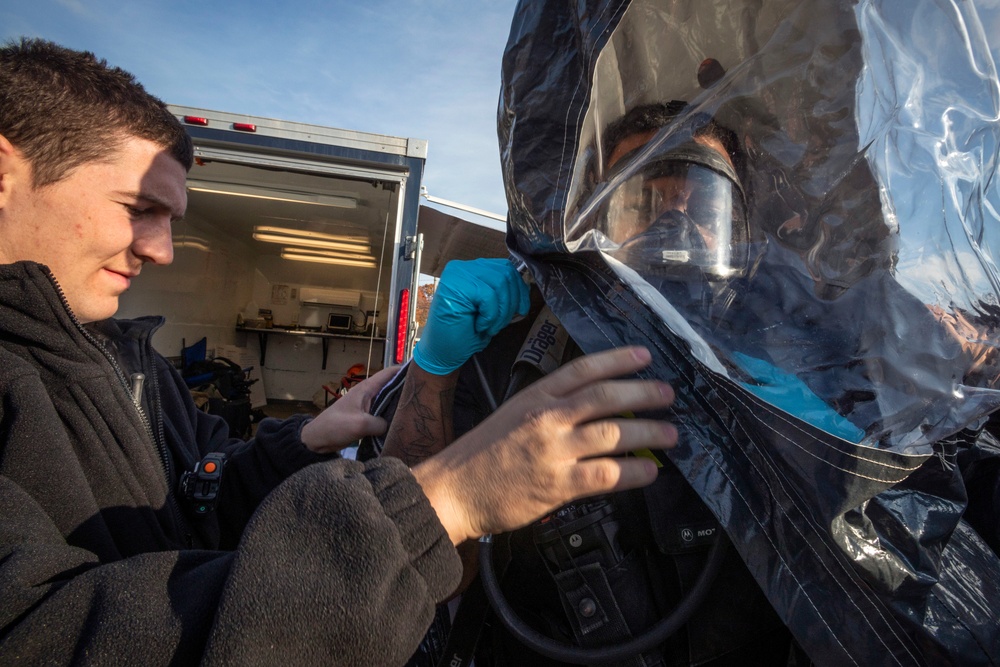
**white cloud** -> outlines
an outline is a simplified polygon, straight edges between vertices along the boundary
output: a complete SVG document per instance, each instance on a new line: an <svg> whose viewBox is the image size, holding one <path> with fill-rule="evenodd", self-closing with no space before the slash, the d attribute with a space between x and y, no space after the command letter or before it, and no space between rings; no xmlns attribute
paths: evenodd
<svg viewBox="0 0 1000 667"><path fill-rule="evenodd" d="M87 11L85 5L79 0L56 0L58 4L64 7L74 13L80 16L86 15Z"/></svg>

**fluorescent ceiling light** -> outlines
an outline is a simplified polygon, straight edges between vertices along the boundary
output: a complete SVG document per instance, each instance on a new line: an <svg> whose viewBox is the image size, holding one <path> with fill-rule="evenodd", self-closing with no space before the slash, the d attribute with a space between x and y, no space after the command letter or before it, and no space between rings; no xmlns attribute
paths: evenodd
<svg viewBox="0 0 1000 667"><path fill-rule="evenodd" d="M253 239L264 242L275 243L325 249L364 253L370 254L371 249L369 244L356 244L306 238L298 238L293 236L254 232Z"/></svg>
<svg viewBox="0 0 1000 667"><path fill-rule="evenodd" d="M240 184L191 180L187 180L187 189L194 192L198 192L227 195L274 201L305 204L341 208L356 208L358 203L357 198L346 196L321 194L260 187Z"/></svg>
<svg viewBox="0 0 1000 667"><path fill-rule="evenodd" d="M264 233L279 234L301 238L306 238L357 244L369 245L369 239L367 235L358 236L358 235L351 236L347 235L333 234L300 229L283 227L255 225L252 231Z"/></svg>
<svg viewBox="0 0 1000 667"><path fill-rule="evenodd" d="M376 262L366 260L346 259L337 257L316 255L311 255L284 251L280 254L281 258L290 260L334 264L366 268L376 268Z"/></svg>
<svg viewBox="0 0 1000 667"><path fill-rule="evenodd" d="M375 261L375 257L369 254L352 253L324 250L317 250L305 248L287 247L283 247L280 252L287 253L291 253L324 257L332 257L344 259L349 259Z"/></svg>
<svg viewBox="0 0 1000 667"><path fill-rule="evenodd" d="M199 237L189 236L177 236L172 239L172 243L175 248L189 248L206 252L211 250L207 240Z"/></svg>

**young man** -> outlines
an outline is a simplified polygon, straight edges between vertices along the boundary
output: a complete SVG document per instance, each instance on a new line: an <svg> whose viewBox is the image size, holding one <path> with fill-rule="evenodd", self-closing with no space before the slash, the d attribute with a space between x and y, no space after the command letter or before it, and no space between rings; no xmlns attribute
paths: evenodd
<svg viewBox="0 0 1000 667"><path fill-rule="evenodd" d="M665 422L611 420L617 412L664 407L673 399L670 387L657 382L609 381L648 364L648 351L630 348L588 358L553 376L475 432L411 471L397 459L364 464L335 458L336 450L360 436L381 433L386 426L365 409L392 371L365 381L315 419L265 420L251 443L230 439L224 421L197 411L176 371L149 344L160 319L115 321L118 298L145 264L167 264L172 258L170 223L184 215L191 144L177 121L128 74L93 57L35 39L0 47L0 390L0 662L127 664L401 664L418 644L439 602L454 590L461 572L454 545L488 532L510 530L575 497L648 483L656 474L648 462L608 458L635 448L673 446L677 432ZM473 288L477 269L455 291L471 296L471 308L454 314L460 326L510 319L519 303L493 297L517 284L512 270L486 281L485 292ZM223 470L216 509L206 514L186 499L179 481L199 463ZM130 381L141 373L146 379L135 395Z"/></svg>

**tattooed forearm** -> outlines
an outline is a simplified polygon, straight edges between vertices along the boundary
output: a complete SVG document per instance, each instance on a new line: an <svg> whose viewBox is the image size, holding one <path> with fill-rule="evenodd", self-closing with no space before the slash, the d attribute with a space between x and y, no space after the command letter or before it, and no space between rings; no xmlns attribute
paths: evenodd
<svg viewBox="0 0 1000 667"><path fill-rule="evenodd" d="M412 466L435 454L449 444L454 439L453 422L453 407L457 377L449 376L434 376L423 372L415 367L411 367L406 378L398 407L392 421L382 455L400 458L408 465Z"/></svg>

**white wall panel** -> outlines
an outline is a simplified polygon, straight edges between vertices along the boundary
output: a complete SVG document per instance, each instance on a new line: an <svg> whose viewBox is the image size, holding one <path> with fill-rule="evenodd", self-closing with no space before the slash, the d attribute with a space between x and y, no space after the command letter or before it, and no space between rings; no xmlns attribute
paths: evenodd
<svg viewBox="0 0 1000 667"><path fill-rule="evenodd" d="M179 356L183 339L190 344L207 335L210 350L216 344L234 342L236 317L252 297L255 257L249 247L193 220L186 220L174 226L174 263L166 267L147 264L133 283L132 288L121 297L118 317L126 318L147 315L164 315L168 322L154 337L154 347L166 356Z"/></svg>
<svg viewBox="0 0 1000 667"><path fill-rule="evenodd" d="M253 319L258 308L270 308L274 324L322 327L331 311L351 314L359 328L363 322L363 311L376 309L376 291L357 289L366 284L355 271L334 271L323 265L287 261L255 254L250 246L239 242L193 216L174 226L175 261L167 267L147 265L120 300L119 318L161 314L168 321L153 339L156 350L169 357L180 356L182 340L191 345L205 335L210 352L217 346L231 344L250 349L259 366L258 336L235 331L238 313ZM370 362L368 341L329 339L327 369L323 371L321 339L269 334L265 365L260 368L268 399L310 401L324 383L337 383L350 366L359 362L377 370L382 366L383 342L375 342ZM301 305L297 295L303 286L348 287L361 292L360 308ZM384 335L386 318L383 308L379 308L378 326ZM273 291L275 285L287 285L288 290ZM337 285L335 280L344 280L346 284ZM387 301L378 299L379 307Z"/></svg>

